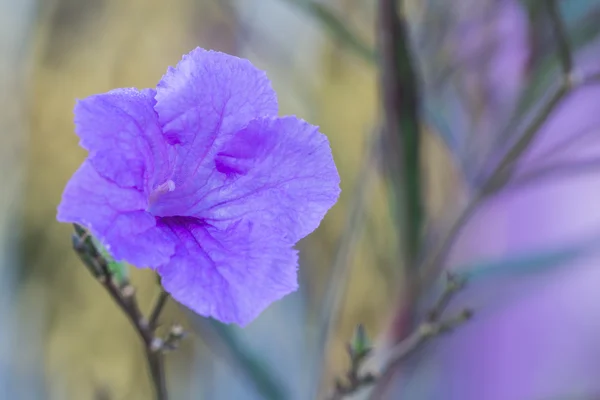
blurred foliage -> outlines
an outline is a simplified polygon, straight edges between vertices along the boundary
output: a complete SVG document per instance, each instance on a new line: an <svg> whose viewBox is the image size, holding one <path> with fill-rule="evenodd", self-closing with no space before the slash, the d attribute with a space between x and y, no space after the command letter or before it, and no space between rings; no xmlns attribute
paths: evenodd
<svg viewBox="0 0 600 400"><path fill-rule="evenodd" d="M225 7L220 1L197 1L181 0L170 2L131 0L75 1L57 0L40 4L34 36L34 52L27 62L31 72L27 121L30 125L23 215L25 224L23 297L38 298L47 306L42 327L43 353L36 355L55 376L50 382L56 398L92 398L95 393L103 393L109 398L146 399L151 395L141 346L128 323L69 250L69 227L55 222L55 209L64 185L85 155L73 133L72 110L75 99L117 87L153 87L169 65L174 65L188 49L200 46L247 56L270 74L280 98L282 113L298 114L318 124L329 135L343 182L344 196L316 233L302 243L301 291L270 308L259 320L243 331L215 325L210 330L198 329L198 322L173 303L167 307L163 322L184 321L184 325L198 333L168 357L167 372L174 398L238 398L235 393L243 393L245 398L306 398L319 379L307 372L322 355L316 342L314 319L327 288L333 250L343 224L352 190L367 136L371 133L376 111L375 68L354 63L354 55L338 54L338 48L313 15L279 0L261 3L260 18ZM340 316L335 316L333 340L325 358L328 374L323 383L329 385L332 370L341 368L346 361L344 346L358 319L377 332L385 314L376 311L386 306L393 285L384 272L394 268L394 237L385 233L390 227L384 205L386 197L382 180L374 173L367 218L380 234L362 235L346 266L349 281ZM290 70L284 61L290 44L278 42L270 48L261 44L264 26L259 18L288 21L281 36L285 41L298 40L297 48L316 66L313 73ZM130 268L131 280L137 287L141 305L151 303L155 278L149 272ZM299 33L311 24L320 33L302 44ZM336 11L340 22L334 30L347 25L344 5ZM328 16L326 8L319 8L319 15ZM256 33L255 39L246 34L245 29ZM25 309L23 319L34 311ZM192 386L188 382L199 379L199 384ZM301 87L306 91L299 96L297 88Z"/></svg>

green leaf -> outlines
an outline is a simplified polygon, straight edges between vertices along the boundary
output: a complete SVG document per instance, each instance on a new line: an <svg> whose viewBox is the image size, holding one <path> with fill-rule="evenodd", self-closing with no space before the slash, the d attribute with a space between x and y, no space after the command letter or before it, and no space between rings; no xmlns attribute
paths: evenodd
<svg viewBox="0 0 600 400"><path fill-rule="evenodd" d="M354 356L363 354L371 350L372 346L371 342L369 338L363 325L359 324L356 328L350 345L351 351Z"/></svg>
<svg viewBox="0 0 600 400"><path fill-rule="evenodd" d="M113 257L109 254L105 247L95 238L92 239L94 245L102 256L107 262L108 268L111 274L115 279L119 285L125 284L129 280L128 267L126 263L120 262L115 261Z"/></svg>

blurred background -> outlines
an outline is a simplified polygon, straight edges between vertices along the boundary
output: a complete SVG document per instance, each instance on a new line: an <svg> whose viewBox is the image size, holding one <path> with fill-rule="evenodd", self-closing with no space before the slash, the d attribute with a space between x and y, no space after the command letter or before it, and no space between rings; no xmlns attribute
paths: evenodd
<svg viewBox="0 0 600 400"><path fill-rule="evenodd" d="M348 367L345 345L362 322L378 347L373 369L393 344L407 334L397 322L410 287L393 192L403 177L386 174L382 127L386 117L380 101L380 70L377 64L378 0L0 0L0 342L0 399L151 399L153 395L142 345L127 320L71 250L71 226L56 222L56 209L65 184L86 155L74 133L73 108L77 99L119 87L154 87L168 67L197 45L245 57L267 73L277 91L282 114L293 114L319 125L330 141L342 182L342 196L316 232L301 242L300 290L275 304L244 330L195 316L171 301L161 319L164 327L179 321L190 333L180 349L167 355L167 379L172 399L323 399ZM392 371L391 379L380 383L381 398L483 400L600 399L600 268L595 250L600 239L600 87L592 82L565 95L536 128L536 136L514 167L513 179L478 203L459 230L451 229L498 162L530 127L562 79L556 31L545 7L551 0L405 0L400 8L409 26L409 55L417 72L420 181L423 208L421 256L426 256L450 234L453 238L440 266L467 274L471 281L451 305L451 309L473 308L474 319L418 351ZM557 0L577 73L600 73L600 1L585 0ZM151 271L133 270L132 276L141 306L147 312L159 288ZM437 285L419 295L416 319L435 296Z"/></svg>

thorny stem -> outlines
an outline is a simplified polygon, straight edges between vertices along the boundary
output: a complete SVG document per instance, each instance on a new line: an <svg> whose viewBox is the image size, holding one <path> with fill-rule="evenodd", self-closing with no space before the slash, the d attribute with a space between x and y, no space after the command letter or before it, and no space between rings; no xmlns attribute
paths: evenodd
<svg viewBox="0 0 600 400"><path fill-rule="evenodd" d="M162 340L155 336L155 326L166 299L161 295L157 304L151 314L152 324L144 317L138 305L134 287L127 281L118 283L114 278L109 268L107 260L102 256L92 241L89 233L79 225L74 224L75 230L73 237L73 246L78 255L106 290L127 317L144 343L146 355L157 400L168 400L168 395L165 378Z"/></svg>

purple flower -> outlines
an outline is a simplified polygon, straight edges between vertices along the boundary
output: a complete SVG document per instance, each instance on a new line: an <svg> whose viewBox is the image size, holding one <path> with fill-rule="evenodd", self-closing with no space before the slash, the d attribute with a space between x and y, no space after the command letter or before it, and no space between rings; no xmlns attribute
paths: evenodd
<svg viewBox="0 0 600 400"><path fill-rule="evenodd" d="M313 231L339 196L339 178L327 139L317 128L295 117L279 117L276 96L266 75L246 60L221 53L197 48L183 58L175 68L169 68L155 90L119 89L80 100L75 107L76 131L89 155L67 185L58 212L58 221L77 223L87 227L116 259L156 270L161 277L163 286L177 300L201 315L213 317L224 322L246 325L271 303L296 289L298 259L294 244Z"/></svg>

